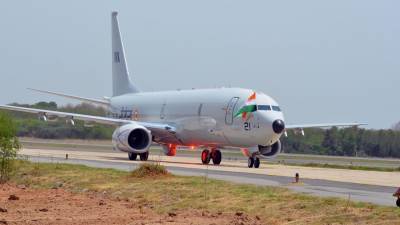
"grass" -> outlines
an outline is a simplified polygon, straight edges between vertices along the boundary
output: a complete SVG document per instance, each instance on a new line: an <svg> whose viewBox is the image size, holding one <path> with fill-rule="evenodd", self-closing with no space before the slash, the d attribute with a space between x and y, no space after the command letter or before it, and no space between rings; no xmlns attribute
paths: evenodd
<svg viewBox="0 0 400 225"><path fill-rule="evenodd" d="M368 223L373 224L385 221L389 224L400 223L400 210L394 207L385 207L364 203L355 203L335 198L324 198L295 193L283 188L235 184L223 181L208 179L201 177L185 177L170 175L165 175L165 169L152 165L146 165L135 172L127 172L111 169L100 169L80 165L37 163L33 163L25 161L18 161L18 170L13 178L12 182L19 184L24 184L34 188L51 188L62 182L62 187L73 192L98 192L105 193L113 198L130 198L137 207L148 207L159 213L176 212L192 209L204 211L228 213L244 212L252 216L258 216L266 224L364 224ZM158 176L152 176L155 170Z"/></svg>
<svg viewBox="0 0 400 225"><path fill-rule="evenodd" d="M313 167L326 168L345 169L357 170L370 171L374 171L393 172L398 172L400 171L400 167L395 168L375 167L364 166L344 165L340 165L330 164L324 163L326 164L314 163L307 163L305 164L293 164L294 165L298 166ZM291 164L289 164L287 165L293 165Z"/></svg>
<svg viewBox="0 0 400 225"><path fill-rule="evenodd" d="M131 176L137 178L144 178L146 177L159 178L167 176L171 175L170 174L165 167L165 166L159 164L153 163L141 163L139 167L131 172Z"/></svg>

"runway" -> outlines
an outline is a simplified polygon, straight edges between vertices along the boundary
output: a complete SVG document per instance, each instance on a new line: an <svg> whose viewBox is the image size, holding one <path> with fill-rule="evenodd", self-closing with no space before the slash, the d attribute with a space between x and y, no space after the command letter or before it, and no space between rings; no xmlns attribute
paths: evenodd
<svg viewBox="0 0 400 225"><path fill-rule="evenodd" d="M239 183L285 187L296 192L306 193L319 196L330 197L337 197L347 199L354 201L369 202L381 205L395 206L395 199L392 195L400 184L400 172L394 172L362 171L352 170L321 168L315 168L295 166L273 165L263 162L262 167L258 169L251 168L247 168L246 164L241 161L225 160L221 166L215 166L211 165L207 166L201 164L199 158L189 157L170 157L152 154L149 161L158 162L166 167L170 172L177 175L192 176L206 176L210 178ZM112 168L129 171L137 167L142 162L138 161L128 161L126 153L98 151L72 151L56 149L31 149L25 148L20 153L32 161L45 162L54 162L78 164L82 164L94 167L105 168ZM301 183L293 183L295 172L300 174ZM68 160L64 159L66 154L68 154Z"/></svg>

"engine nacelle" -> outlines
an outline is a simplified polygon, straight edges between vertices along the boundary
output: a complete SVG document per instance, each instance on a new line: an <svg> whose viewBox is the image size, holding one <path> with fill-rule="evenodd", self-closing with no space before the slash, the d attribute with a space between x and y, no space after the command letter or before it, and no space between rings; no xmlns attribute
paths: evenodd
<svg viewBox="0 0 400 225"><path fill-rule="evenodd" d="M143 153L147 152L150 147L152 143L152 136L150 131L144 127L136 124L128 124L120 127L115 130L112 137L113 146L114 150L117 150L125 152L139 153Z"/></svg>
<svg viewBox="0 0 400 225"><path fill-rule="evenodd" d="M282 148L282 146L280 140L279 140L272 145L270 146L263 146L259 145L258 147L259 153L260 155L266 158L272 158L276 156L281 152Z"/></svg>

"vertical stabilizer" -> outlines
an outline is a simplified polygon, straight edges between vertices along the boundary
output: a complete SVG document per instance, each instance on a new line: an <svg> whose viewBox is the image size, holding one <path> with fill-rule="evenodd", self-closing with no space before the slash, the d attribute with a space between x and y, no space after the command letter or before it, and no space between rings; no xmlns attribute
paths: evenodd
<svg viewBox="0 0 400 225"><path fill-rule="evenodd" d="M128 93L135 93L139 91L132 83L130 79L129 74L128 68L126 63L125 54L120 32L119 30L119 26L117 17L118 13L113 11L111 16L112 36L112 72L113 92L113 96L116 96Z"/></svg>

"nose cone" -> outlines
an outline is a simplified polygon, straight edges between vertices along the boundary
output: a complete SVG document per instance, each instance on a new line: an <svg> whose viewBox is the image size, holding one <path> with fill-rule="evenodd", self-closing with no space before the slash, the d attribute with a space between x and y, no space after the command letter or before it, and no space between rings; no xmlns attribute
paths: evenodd
<svg viewBox="0 0 400 225"><path fill-rule="evenodd" d="M278 119L274 121L272 125L273 129L273 130L276 134L280 134L284 131L285 127L285 126L284 122L280 119Z"/></svg>

